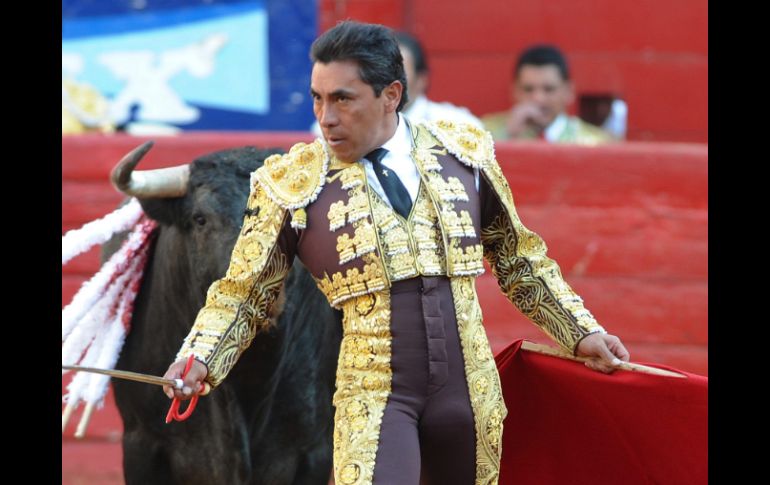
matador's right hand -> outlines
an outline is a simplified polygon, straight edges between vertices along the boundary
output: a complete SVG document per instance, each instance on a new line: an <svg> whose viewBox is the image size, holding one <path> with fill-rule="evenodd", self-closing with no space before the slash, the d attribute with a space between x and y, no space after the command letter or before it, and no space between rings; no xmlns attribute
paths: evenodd
<svg viewBox="0 0 770 485"><path fill-rule="evenodd" d="M183 380L184 384L182 390L174 389L170 386L163 386L164 393L171 399L176 398L182 400L186 400L191 398L200 389L205 378L208 374L208 370L206 365L194 358L192 366L186 376ZM167 379L181 379L188 360L184 359L173 363L168 369L163 377Z"/></svg>

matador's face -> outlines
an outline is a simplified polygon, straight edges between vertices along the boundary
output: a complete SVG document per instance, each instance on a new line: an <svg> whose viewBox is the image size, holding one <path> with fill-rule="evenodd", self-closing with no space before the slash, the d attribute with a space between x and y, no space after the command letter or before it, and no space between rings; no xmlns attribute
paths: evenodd
<svg viewBox="0 0 770 485"><path fill-rule="evenodd" d="M311 77L311 94L313 98L314 112L324 137L336 157L343 161L352 162L360 160L365 154L378 147L389 138L388 128L392 128L396 118L396 109L399 104L403 87L399 81L395 81L382 90L379 96L375 96L374 89L360 78L358 64L353 61L333 61L326 64L318 62L314 64Z"/></svg>

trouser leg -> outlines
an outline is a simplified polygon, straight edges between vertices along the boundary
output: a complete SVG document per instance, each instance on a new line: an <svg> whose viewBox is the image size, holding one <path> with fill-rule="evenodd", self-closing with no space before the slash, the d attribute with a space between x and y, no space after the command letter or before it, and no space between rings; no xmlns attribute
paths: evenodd
<svg viewBox="0 0 770 485"><path fill-rule="evenodd" d="M415 485L422 483L433 485L472 485L475 481L475 436L474 419L468 392L451 291L448 280L441 278L420 278L395 284L391 293L392 315L391 329L392 337L391 357L392 377L392 389L383 417L373 477L374 485Z"/></svg>
<svg viewBox="0 0 770 485"><path fill-rule="evenodd" d="M382 422L373 478L374 485L419 485L421 452L417 425L425 402L428 376L426 341L425 329L423 324L419 288L419 281L408 281L394 285L391 292L392 319L391 324L391 367L392 371L391 392L385 410Z"/></svg>
<svg viewBox="0 0 770 485"><path fill-rule="evenodd" d="M426 485L474 485L476 473L475 434L474 419L467 392L444 392L455 381L451 377L446 387L431 397L426 405L426 411L420 420L419 435L421 454L422 483ZM457 380L458 387L465 384L464 380Z"/></svg>
<svg viewBox="0 0 770 485"><path fill-rule="evenodd" d="M373 485L418 485L420 476L420 445L417 428L417 423L413 411L402 403L391 403L387 406L383 417L373 477Z"/></svg>
<svg viewBox="0 0 770 485"><path fill-rule="evenodd" d="M476 468L476 440L474 418L467 386L461 345L459 337L449 281L436 279L434 288L427 284L423 300L436 294L441 316L441 332L434 329L433 334L444 334L440 345L446 357L446 371L435 375L442 384L436 387L431 386L419 424L419 433L421 448L422 483L426 485L471 485L475 484Z"/></svg>

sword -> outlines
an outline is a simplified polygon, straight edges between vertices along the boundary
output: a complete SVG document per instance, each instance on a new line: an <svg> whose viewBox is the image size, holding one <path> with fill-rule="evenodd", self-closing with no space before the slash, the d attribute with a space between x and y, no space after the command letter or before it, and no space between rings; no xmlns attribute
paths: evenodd
<svg viewBox="0 0 770 485"><path fill-rule="evenodd" d="M104 369L71 365L62 365L62 369L87 372L101 374L113 377L145 383L163 386L167 385L180 391L184 386L182 379L168 379L160 377L128 371ZM204 381L202 391L198 395L207 395L210 390L210 385Z"/></svg>

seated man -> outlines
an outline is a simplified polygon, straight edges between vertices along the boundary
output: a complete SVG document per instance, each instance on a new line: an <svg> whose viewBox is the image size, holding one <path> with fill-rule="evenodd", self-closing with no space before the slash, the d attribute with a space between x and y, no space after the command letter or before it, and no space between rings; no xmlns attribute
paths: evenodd
<svg viewBox="0 0 770 485"><path fill-rule="evenodd" d="M567 107L575 100L574 91L565 57L556 47L547 45L536 45L525 50L520 56L515 67L512 91L516 104L509 110L484 116L482 120L485 128L491 132L495 140L524 139L542 139L554 143L574 143L591 145L611 141L612 137L600 128L585 122L575 116L569 116L566 112Z"/></svg>
<svg viewBox="0 0 770 485"><path fill-rule="evenodd" d="M457 106L448 102L435 102L428 99L426 95L429 84L429 73L427 61L423 48L416 38L404 32L395 32L394 35L398 43L406 73L408 100L401 113L414 122L422 122L442 120L448 120L468 123L483 129L483 123L466 108ZM321 132L318 122L314 122L311 129L313 133L320 136Z"/></svg>

